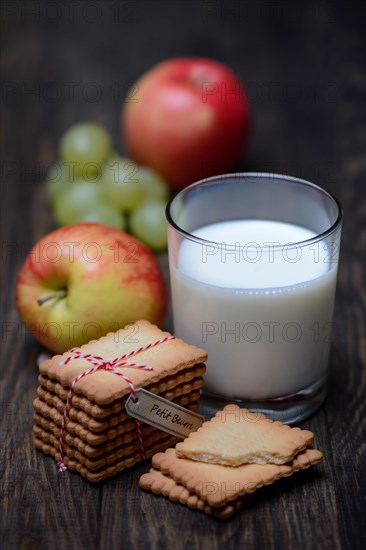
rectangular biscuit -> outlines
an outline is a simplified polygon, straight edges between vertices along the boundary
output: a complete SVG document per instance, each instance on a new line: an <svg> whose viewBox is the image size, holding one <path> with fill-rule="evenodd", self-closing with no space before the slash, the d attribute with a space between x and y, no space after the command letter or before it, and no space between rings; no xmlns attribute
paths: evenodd
<svg viewBox="0 0 366 550"><path fill-rule="evenodd" d="M138 449L139 448L138 437L135 424L132 429L119 435L118 438L109 441L102 445L97 446L93 446L87 443L76 435L65 430L64 435L64 442L71 446L73 446L89 458L98 458L113 451L120 446L134 443ZM34 432L37 436L37 428L41 428L46 432L52 433L58 440L60 432L60 427L53 422L36 413L34 415ZM148 437L153 431L158 432L154 427L143 424L145 425L141 425L141 433L143 438Z"/></svg>
<svg viewBox="0 0 366 550"><path fill-rule="evenodd" d="M135 440L116 448L111 452L103 454L97 458L90 458L78 450L74 445L70 445L65 441L64 449L65 455L70 459L74 459L87 468L92 471L97 471L102 470L116 463L121 460L140 453L141 454L138 442ZM150 447L158 442L165 447L168 442L169 446L173 445L178 441L175 437L159 432L156 430L144 437L144 452L146 453ZM36 438L43 441L46 445L50 445L54 447L56 452L58 452L58 438L51 432L35 424L33 427L33 432ZM143 459L140 456L140 461Z"/></svg>
<svg viewBox="0 0 366 550"><path fill-rule="evenodd" d="M189 492L184 486L174 481L170 476L152 468L149 472L141 476L139 481L139 485L142 489L151 491L154 495L162 495L168 498L173 502L177 502L184 505L193 510L200 510L208 515L212 515L219 519L226 519L230 517L246 503L249 498L248 496L242 497L219 508L215 508L211 506L194 494Z"/></svg>
<svg viewBox="0 0 366 550"><path fill-rule="evenodd" d="M144 388L193 411L197 410L205 369L206 352L194 346L189 345L146 321L139 321L134 324L58 356L43 360L39 366L39 386L34 404L35 412L34 443L37 448L57 458L59 471L65 471L67 467L78 472L91 481L98 482L150 456L176 442L176 438L132 418L125 411L126 400L129 396L136 397L136 390Z"/></svg>
<svg viewBox="0 0 366 550"><path fill-rule="evenodd" d="M194 461L177 457L175 449L167 449L164 453L160 452L153 456L152 463L153 467L172 477L176 483L180 483L191 493L196 495L213 507L221 507L243 496L254 492L264 485L268 485L281 478L290 476L296 471L307 468L322 461L322 453L314 449L307 449L299 453L289 464L247 464L236 467L231 467Z"/></svg>
<svg viewBox="0 0 366 550"><path fill-rule="evenodd" d="M135 368L121 367L124 372L128 370L128 376L136 388L143 387L157 382L165 377L174 375L181 371L205 362L207 358L207 352L195 346L190 345L179 339L170 339L159 345L145 350L132 358L141 365L152 366L153 370L149 371ZM117 358L166 338L172 338L171 335L146 321L139 321L118 331L102 337L98 340L90 342L77 349L84 355L90 354L102 357L104 361L112 362ZM74 389L75 392L100 405L107 405L130 394L130 386L124 379L106 370L100 370L79 380ZM40 363L39 368L40 373L58 382L64 387L70 387L72 383L77 377L91 368L91 363L85 358L76 358L65 364L69 357L73 358L76 354L70 351L62 355L57 355ZM134 337L131 342L131 326L134 328Z"/></svg>
<svg viewBox="0 0 366 550"><path fill-rule="evenodd" d="M97 433L103 431L108 427L116 425L123 421L132 418L125 412L124 408L117 413L105 417L100 419L96 419L74 405L74 399L73 404L68 412L68 418L79 423L90 431ZM162 391L159 395L164 398L173 401L177 398L186 395L191 395L192 391L195 390L195 398L199 399L200 395L199 391L203 385L203 377L198 377L188 382L184 382L166 391ZM42 386L38 386L37 391L38 399L34 399L34 407L39 413L39 402L45 403L50 407L62 415L65 407L65 402L56 394L46 390ZM190 397L190 401L193 399Z"/></svg>
<svg viewBox="0 0 366 550"><path fill-rule="evenodd" d="M176 386L195 381L201 388L203 385L203 378L206 368L202 363L190 368L185 369L174 375L166 377L153 384L149 384L144 388L155 394L163 394L169 400L169 390L173 390ZM125 398L119 399L108 405L99 405L78 394L73 394L71 404L76 408L82 410L97 420L101 420L107 417L118 413L124 410ZM47 392L57 395L62 401L66 402L69 389L64 387L59 383L47 377L46 375L40 374L38 378L40 386L38 391ZM39 397L44 398L40 394Z"/></svg>
<svg viewBox="0 0 366 550"><path fill-rule="evenodd" d="M75 471L92 483L98 483L111 476L113 476L127 468L131 468L137 463L142 461L140 452L137 453L119 460L115 464L105 467L103 470L95 471L90 470L79 462L66 456L64 458L64 463L70 471ZM59 460L60 454L52 445L44 443L44 442L36 437L33 441L36 448L44 453L52 456L57 460ZM151 458L159 449L168 447L171 445L170 438L174 436L169 436L164 443L158 442L154 444L146 450L145 457L147 459Z"/></svg>
<svg viewBox="0 0 366 550"><path fill-rule="evenodd" d="M128 416L127 419L116 425L107 426L104 431L95 433L91 431L82 424L76 421L69 419L66 424L66 430L70 433L76 435L81 439L90 445L95 446L99 446L120 436L120 435L135 429L136 424L136 420ZM56 410L40 400L36 398L33 404L37 415L41 415L48 421L54 422L56 426L61 426L63 415ZM198 401L200 394L199 390L175 398L174 402L191 410L197 411L198 406Z"/></svg>
<svg viewBox="0 0 366 550"><path fill-rule="evenodd" d="M285 464L289 462L301 451L313 443L314 437L312 432L298 428L293 428L278 421L274 422L261 413L252 413L248 410L239 408L235 403L227 406L209 421L205 422L197 431L190 434L184 441L177 444L176 451L178 457L211 464L218 464L235 467L248 463L263 464L269 463L280 464Z"/></svg>
<svg viewBox="0 0 366 550"><path fill-rule="evenodd" d="M136 429L136 423L132 418L125 429L120 429L117 437L108 440L98 445L93 445L80 438L77 434L83 435L82 428L77 424L72 424L73 432L70 433L66 427L64 434L64 441L70 445L74 446L81 452L90 458L96 458L113 451L117 447L134 441L138 446L138 435ZM35 423L43 429L51 432L58 438L60 434L60 426L56 424L48 418L36 412L35 411L34 418ZM165 433L145 423L141 423L140 428L143 439L148 436L153 432L158 432L162 437ZM187 409L197 412L199 404L195 401L191 401L185 405Z"/></svg>

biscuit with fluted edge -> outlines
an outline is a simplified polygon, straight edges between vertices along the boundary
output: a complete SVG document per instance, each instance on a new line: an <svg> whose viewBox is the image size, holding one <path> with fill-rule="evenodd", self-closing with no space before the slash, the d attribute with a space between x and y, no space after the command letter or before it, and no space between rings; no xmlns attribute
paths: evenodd
<svg viewBox="0 0 366 550"><path fill-rule="evenodd" d="M103 445L95 446L90 445L74 434L69 433L67 428L64 433L64 440L68 445L76 448L86 456L92 459L97 459L107 453L111 453L118 447L122 445L128 445L134 442L138 445L137 440L138 438L136 428L136 423L134 423L131 430L120 435L117 438L107 442ZM34 427L38 427L48 432L52 433L55 437L59 438L60 432L60 427L53 422L39 414L35 412L34 417L35 424ZM154 428L145 424L141 424L141 433L144 438L149 436L157 428Z"/></svg>
<svg viewBox="0 0 366 550"><path fill-rule="evenodd" d="M202 511L208 515L212 515L219 519L226 519L232 516L238 510L242 507L249 497L247 496L238 499L231 503L229 503L220 508L214 508L201 499L196 495L191 493L182 485L174 481L170 476L152 468L148 473L142 475L139 481L139 485L142 489L151 491L154 495L163 495L173 502L176 502L186 506L191 509Z"/></svg>
<svg viewBox="0 0 366 550"><path fill-rule="evenodd" d="M74 446L67 443L65 438L64 449L64 454L70 459L74 459L87 468L92 471L98 471L110 466L131 455L141 454L140 446L137 439L114 449L113 451L93 459L88 457ZM173 436L156 430L144 437L144 450L145 454L151 446L159 442L162 447L172 446L179 440ZM59 442L57 437L51 432L35 424L33 427L33 432L36 438L43 441L46 444L52 445L55 449L55 451L59 451Z"/></svg>
<svg viewBox="0 0 366 550"><path fill-rule="evenodd" d="M121 435L134 429L137 421L131 417L129 417L117 425L109 426L107 425L105 430L100 432L94 433L80 423L69 418L66 423L67 431L72 434L77 435L81 439L90 445L95 446L99 446L104 444L108 441L113 440ZM40 400L36 398L33 403L36 413L42 415L47 421L51 421L60 427L63 415L56 410ZM188 394L178 397L174 399L174 403L193 410L194 404L197 403L200 395L200 391L194 391Z"/></svg>
<svg viewBox="0 0 366 550"><path fill-rule="evenodd" d="M95 445L88 443L88 437L82 438L89 433L77 423L68 422L64 432L64 439L69 445L73 445L81 452L90 458L96 458L101 456L108 452L110 452L121 445L129 443L134 440L137 441L136 420L131 418L131 421L123 423L116 431L116 436ZM48 418L37 412L34 412L34 422L44 429L53 433L56 437L60 437L60 424L57 424ZM143 438L149 436L153 431L157 431L162 438L166 433L145 423L140 423L141 434ZM199 405L197 401L185 403L186 408L193 412L197 412Z"/></svg>
<svg viewBox="0 0 366 550"><path fill-rule="evenodd" d="M98 482L144 459L143 445L147 458L177 442L177 438L130 417L125 410L127 398L137 390L142 388L196 412L205 370L206 351L182 341L146 321L137 322L78 348L42 361L39 365L39 386L34 404L34 445L45 453L54 456L57 461L62 460L65 466L78 472L92 482Z"/></svg>
<svg viewBox="0 0 366 550"><path fill-rule="evenodd" d="M65 456L63 461L69 470L77 472L82 476L92 483L98 483L128 468L132 467L136 464L142 461L141 452L137 452L133 454L118 460L115 464L108 466L101 470L96 471L92 471L75 459ZM34 446L45 454L53 456L56 461L60 460L60 452L54 446L44 442L36 437L33 440ZM171 440L169 437L163 442L159 442L155 443L149 448L145 450L145 459L151 458L159 449L169 447L171 444Z"/></svg>
<svg viewBox="0 0 366 550"><path fill-rule="evenodd" d="M74 400L68 412L68 418L79 423L84 427L90 431L97 433L101 432L110 427L116 426L123 421L130 420L131 418L124 408L118 412L102 418L95 418L84 411L74 406ZM203 385L203 377L198 377L188 382L184 382L168 390L159 393L160 396L170 401L176 401L177 398L181 398L181 401L187 402L192 400L192 393L195 389L194 398L198 399L200 395L199 391ZM62 415L67 403L56 394L46 390L40 385L37 389L37 398L33 401L34 408L40 407L40 403L45 403L50 407Z"/></svg>
<svg viewBox="0 0 366 550"><path fill-rule="evenodd" d="M144 387L156 383L164 377L172 376L184 370L206 361L208 352L195 346L186 343L182 340L175 338L144 351L133 357L133 361L141 365L152 366L152 371L134 368L122 367L121 371L126 373L136 388ZM122 329L90 342L78 348L83 354L90 354L100 356L106 361L112 361L116 358L171 335L145 320L141 320ZM74 393L83 396L99 405L107 405L130 394L130 385L122 378L105 370L99 370L91 375L83 377L74 387ZM67 364L62 363L69 357L74 355L69 351L61 355L57 355L40 363L39 372L58 382L64 387L70 387L75 378L91 368L91 363L85 358L74 359Z"/></svg>
<svg viewBox="0 0 366 550"><path fill-rule="evenodd" d="M171 401L170 392L175 392L175 388L179 387L183 388L185 384L195 384L196 388L203 386L203 376L207 367L203 364L199 364L192 367L185 369L172 376L167 376L155 383L146 385L144 388L152 393L166 396ZM125 402L125 398L119 399L108 405L98 405L97 403L89 401L86 397L73 393L71 402L74 407L83 411L96 420L104 421L107 417L124 411ZM50 395L56 395L65 403L68 395L69 388L63 386L59 383L40 373L38 380L40 385L36 393L43 392L39 396L41 399L46 391ZM188 393L189 389L181 393Z"/></svg>
<svg viewBox="0 0 366 550"><path fill-rule="evenodd" d="M235 467L248 463L263 464L271 463L276 464L285 464L289 462L300 452L313 443L315 435L310 431L297 428L292 428L278 421L273 421L260 413L253 413L244 408L240 408L232 403L220 411L210 421L204 422L196 432L192 432L184 441L177 444L176 451L178 457L211 464L217 464Z"/></svg>
<svg viewBox="0 0 366 550"><path fill-rule="evenodd" d="M314 449L307 449L298 454L289 464L247 464L236 467L231 467L194 461L177 457L175 449L171 448L152 456L152 466L170 476L175 482L184 486L189 492L194 494L214 508L219 508L245 495L253 493L262 486L271 484L280 478L290 476L296 471L305 469L322 461L322 453Z"/></svg>

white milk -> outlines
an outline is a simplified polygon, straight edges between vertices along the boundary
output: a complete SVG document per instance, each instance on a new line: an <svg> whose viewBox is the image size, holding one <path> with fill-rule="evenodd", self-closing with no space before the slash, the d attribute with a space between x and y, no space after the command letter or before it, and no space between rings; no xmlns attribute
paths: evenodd
<svg viewBox="0 0 366 550"><path fill-rule="evenodd" d="M188 240L182 241L178 258L178 269L171 264L171 277L175 332L177 336L206 349L209 355L205 380L205 390L229 398L262 399L285 396L306 388L326 374L331 338L331 328L337 267L329 264L327 250L323 249L324 243L302 243L316 235L306 228L284 223L260 220L239 220L213 224L193 231L193 235L219 244L201 244ZM301 243L296 246L279 246L295 242Z"/></svg>

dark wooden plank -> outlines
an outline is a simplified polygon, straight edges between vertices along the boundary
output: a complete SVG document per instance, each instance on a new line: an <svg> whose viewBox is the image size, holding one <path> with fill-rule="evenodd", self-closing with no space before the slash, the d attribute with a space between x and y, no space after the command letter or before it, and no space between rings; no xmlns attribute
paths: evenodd
<svg viewBox="0 0 366 550"><path fill-rule="evenodd" d="M72 9L62 6L60 17L53 19L46 2L4 3L0 16L3 50L1 69L3 106L1 120L1 292L2 330L0 478L0 521L2 536L7 548L102 548L119 546L134 548L335 548L363 548L365 533L365 374L366 295L365 288L366 209L365 184L365 84L361 2L307 2L300 5L290 2L172 2L156 0L152 2L102 2L96 22L92 22L92 3L75 2ZM120 101L128 85L142 72L162 58L183 54L215 56L234 67L248 85L255 123L248 155L241 165L242 169L288 173L319 183L340 198L345 214L335 320L336 329L330 365L329 397L322 410L302 425L315 431L317 446L325 452L323 465L259 491L245 510L228 522L220 522L139 490L138 478L149 466L141 465L95 488L73 473L58 474L54 461L35 451L31 443L32 406L37 380L36 357L41 348L26 334L17 317L14 304L15 278L26 252L53 224L44 196L42 181L44 168L57 157L56 140L70 123L87 118L104 122L118 144ZM87 97L92 82L102 94L96 102ZM52 81L60 92L56 99L49 97ZM166 256L159 258L166 272ZM70 97L70 83L74 83L74 94Z"/></svg>

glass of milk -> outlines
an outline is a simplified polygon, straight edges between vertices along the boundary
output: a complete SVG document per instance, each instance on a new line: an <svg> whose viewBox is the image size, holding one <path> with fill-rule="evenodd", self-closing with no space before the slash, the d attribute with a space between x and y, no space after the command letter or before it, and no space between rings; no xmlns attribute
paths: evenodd
<svg viewBox="0 0 366 550"><path fill-rule="evenodd" d="M213 177L194 184L182 190L170 202L167 208L169 259L175 335L208 351L207 372L205 376L204 412L210 414L228 402L240 402L241 406L264 412L273 419L289 423L297 422L313 413L325 399L330 346L334 337L333 312L340 244L342 211L336 199L316 185L293 177L262 173L240 173Z"/></svg>

